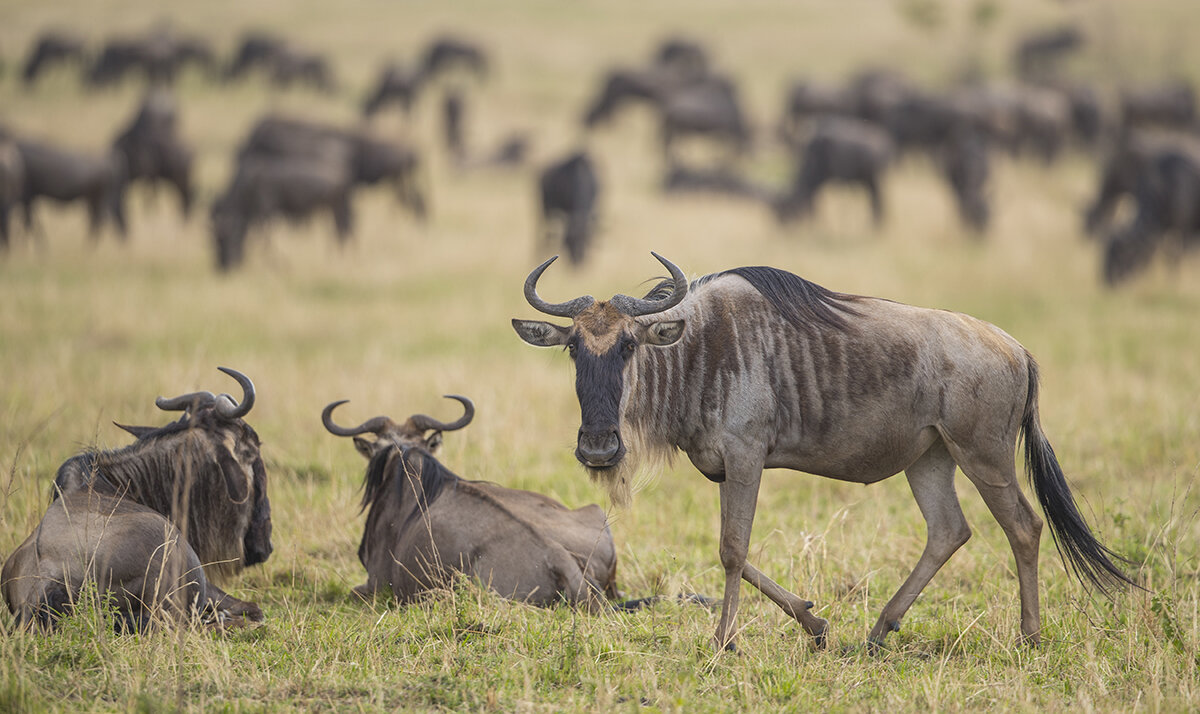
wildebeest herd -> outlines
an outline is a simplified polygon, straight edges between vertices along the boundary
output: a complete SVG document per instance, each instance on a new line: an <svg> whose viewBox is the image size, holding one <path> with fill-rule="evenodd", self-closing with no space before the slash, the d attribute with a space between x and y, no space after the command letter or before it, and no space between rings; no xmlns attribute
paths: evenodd
<svg viewBox="0 0 1200 714"><path fill-rule="evenodd" d="M721 489L720 562L726 576L716 646L733 649L741 579L762 591L823 645L829 623L811 613L812 603L788 591L746 560L761 471L779 466L858 483L873 483L904 471L929 528L925 550L870 632L870 642L881 645L939 569L971 535L952 486L956 467L962 469L1002 527L1016 559L1022 637L1037 644L1041 631L1037 576L1042 521L1018 487L1014 455L1020 438L1034 490L1065 562L1082 580L1104 590L1133 583L1083 519L1038 417L1038 365L1022 345L994 325L964 315L832 291L773 267L739 267L688 282L679 266L658 257L671 277L641 296L545 301L536 286L553 258L532 270L523 289L531 307L572 324L513 319L519 337L534 346L564 346L572 358L582 419L574 455L618 502L626 501L635 463L678 450ZM1124 92L1117 112L1059 71L1060 57L1084 45L1083 35L1069 28L1022 41L1015 53L1018 81L1000 87L979 83L933 92L890 70L863 70L843 86L798 82L788 90L782 118L774 132L758 132L731 76L717 70L709 49L684 37L663 41L648 66L608 70L581 120L592 131L614 123L622 107L643 103L659 120L665 192L718 192L759 203L785 224L811 214L822 188L834 181L862 186L875 224L886 222L888 166L925 155L945 177L964 225L982 236L994 212L987 188L996 156L1031 157L1051 168L1063 152L1080 148L1103 155L1096 198L1083 219L1088 232L1103 238L1103 279L1115 284L1147 264L1163 243L1186 249L1200 225L1200 159L1191 88L1179 86ZM116 606L118 627L139 631L171 619L224 627L265 618L261 608L222 591L223 577L266 560L272 551L268 480L256 432L245 422L257 397L249 377L222 367L242 387L242 399L202 392L156 400L159 408L184 414L164 427L122 427L136 438L127 448L78 454L59 467L50 504L37 528L5 561L0 588L18 622L48 628L73 608L88 580ZM458 477L436 458L445 433L465 428L475 415L472 400L453 395L465 412L452 423L417 413L400 423L380 415L351 428L334 422L335 401L319 415L327 432L349 438L367 461L361 506L366 518L358 553L368 579L353 592L364 599L382 592L405 604L465 573L505 597L541 605L567 603L598 611L618 599L616 551L605 513L595 504L572 510L545 495ZM328 59L273 34L249 33L224 69L206 42L159 26L143 36L113 39L96 53L72 34L47 33L32 46L21 76L30 85L53 63L76 63L91 88L142 75L152 87L106 151L84 155L8 129L0 133L0 238L10 243L9 212L18 205L31 232L35 198L85 202L93 237L110 221L122 237L127 233L126 190L139 182L170 185L186 219L197 200L192 171L196 150L179 131L179 107L169 84L189 64L223 82L261 71L273 84L336 92L338 81ZM490 61L480 46L442 36L410 67L390 62L362 104L363 125L341 126L297 116L265 115L246 130L227 185L209 206L214 259L221 271L242 265L251 232L278 218L298 222L328 212L339 243L354 232L354 191L384 183L416 220L427 219L430 199L418 147L377 134L366 121L391 105L408 112L418 95L450 72L486 78ZM538 173L540 251L562 249L574 265L587 260L602 189L597 157L582 148L548 163ZM762 185L737 167L767 143L788 152L790 175L780 186ZM463 136L464 95L450 87L443 95L444 141L461 166L472 165ZM713 143L720 156L713 166L689 165L680 145L699 140ZM526 146L515 138L479 165L521 166ZM1122 196L1135 201L1131 220L1116 220Z"/></svg>
<svg viewBox="0 0 1200 714"><path fill-rule="evenodd" d="M983 237L995 213L991 185L997 159L1033 160L1051 170L1065 151L1080 151L1096 158L1095 198L1081 208L1083 233L1098 240L1104 281L1116 285L1165 252L1173 261L1193 246L1200 223L1200 153L1194 91L1182 80L1106 91L1072 77L1062 68L1071 55L1088 50L1085 32L1069 25L1029 34L1013 48L1013 79L999 83L972 78L945 89L926 88L895 69L864 68L842 83L795 80L785 89L778 121L770 131L746 109L734 75L718 67L711 49L688 37L666 37L643 66L616 66L603 72L579 119L587 132L612 132L630 106L647 106L657 120L663 159L662 192L722 194L763 206L784 225L811 215L825 186L839 184L862 187L875 226L886 221L889 174L897 162L925 162L944 180L966 232ZM21 205L26 229L34 229L33 204L41 197L86 203L93 236L109 221L122 236L128 230L124 196L129 185L164 183L177 192L185 218L197 196L192 171L196 150L179 131L180 108L169 87L188 68L215 82L241 82L257 73L276 88L299 86L333 93L339 87L331 59L271 32L247 31L226 63L206 40L161 23L140 34L112 38L96 48L74 33L50 30L32 42L20 72L27 88L57 65L75 66L85 86L94 90L139 76L152 87L108 149L83 153L13 128L0 127L0 243L10 242L9 213ZM492 151L472 154L463 129L471 105L465 86L488 78L495 61L480 44L453 35L433 37L413 62L386 61L361 103L362 125L342 127L306 117L268 114L247 129L225 189L214 191L209 216L215 265L226 271L242 263L248 234L278 218L294 222L328 213L339 243L353 235L354 197L359 188L386 181L417 220L425 220L430 200L419 146L372 130L371 118L392 106L407 115L422 96L441 88L443 143L457 167L521 167L529 154L529 137L516 131ZM603 160L585 147L579 147L545 163L534 181L541 202L536 243L543 254L561 248L575 265L585 261L599 221ZM782 156L792 168L784 181L771 183L745 170L755 157ZM708 144L716 160L696 163L679 144Z"/></svg>

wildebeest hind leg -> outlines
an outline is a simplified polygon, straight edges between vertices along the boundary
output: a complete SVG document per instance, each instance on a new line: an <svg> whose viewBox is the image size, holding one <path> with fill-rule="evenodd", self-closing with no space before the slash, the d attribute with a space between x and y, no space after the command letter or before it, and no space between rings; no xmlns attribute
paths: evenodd
<svg viewBox="0 0 1200 714"><path fill-rule="evenodd" d="M873 647L881 645L889 631L898 630L900 620L932 578L957 549L969 539L971 532L963 514L954 488L955 463L940 438L906 472L907 479L927 526L927 540L924 550L912 572L882 610L881 615L869 634L869 642Z"/></svg>
<svg viewBox="0 0 1200 714"><path fill-rule="evenodd" d="M1018 486L1013 454L1010 450L1004 455L983 455L966 452L954 454L959 465L978 490L990 511L1004 530L1015 558L1021 603L1021 630L1024 640L1030 644L1037 644L1040 640L1040 620L1037 571L1040 536L1043 524L1041 519L1034 511Z"/></svg>
<svg viewBox="0 0 1200 714"><path fill-rule="evenodd" d="M814 603L804 599L784 589L748 562L743 569L743 578L775 603L787 614L799 622L808 634L814 637L815 644L820 648L825 647L828 621L810 613Z"/></svg>

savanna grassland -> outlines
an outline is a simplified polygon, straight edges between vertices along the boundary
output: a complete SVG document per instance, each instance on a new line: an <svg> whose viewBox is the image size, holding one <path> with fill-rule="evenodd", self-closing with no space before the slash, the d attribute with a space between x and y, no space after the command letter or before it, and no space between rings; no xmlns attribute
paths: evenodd
<svg viewBox="0 0 1200 714"><path fill-rule="evenodd" d="M1007 74L1007 49L1020 31L1077 18L1096 40L1068 69L1101 87L1178 75L1200 80L1200 48L1186 41L1200 14L1190 1L1001 4L985 28L971 30L966 3L669 0L665 2L213 2L172 5L129 0L0 3L0 119L15 130L86 150L106 146L139 99L137 82L88 93L65 68L25 92L16 77L21 55L36 32L53 25L76 30L93 41L167 18L229 51L244 28L269 27L329 55L342 86L336 94L269 90L260 79L225 87L188 72L178 85L183 134L197 146L201 210L184 223L169 195L132 194L130 240L89 242L82 207L41 206L41 236L20 232L0 263L0 555L20 544L43 514L57 465L82 448L124 446L129 437L111 424L166 424L153 398L200 389L237 391L215 367L232 366L254 378L259 398L248 420L263 438L275 527L272 559L226 585L232 594L259 602L268 616L263 627L221 635L196 630L119 636L94 615L78 614L50 636L19 631L0 613L0 710L887 711L1185 711L1200 708L1200 256L1154 266L1117 291L1100 284L1098 247L1081 233L1080 210L1095 187L1095 158L1074 150L1052 167L1005 157L994 165L993 226L982 241L963 232L946 189L926 160L901 161L887 178L887 225L873 231L862 196L840 189L821 196L815 220L781 229L761 207L723 199L662 196L656 130L648 114L634 109L589 137L579 127L584 104L608 64L642 62L667 33L682 32L707 42L718 66L736 77L761 138L745 168L764 181L783 183L787 168L769 137L788 78L806 76L837 82L868 63L901 69L928 86L944 86L971 55L997 80ZM787 471L765 474L750 559L831 621L830 644L823 652L767 598L743 585L739 655L713 653L714 612L669 601L635 614L603 616L503 602L470 582L413 607L351 602L350 589L365 579L357 557L362 460L349 442L326 433L318 417L326 402L347 398L343 420L423 412L450 419L459 413L441 394L468 394L479 408L473 425L447 436L442 461L462 476L542 491L573 506L606 501L572 457L579 414L566 355L524 347L508 319L535 316L520 293L523 278L536 263L534 170L456 172L437 139L438 94L430 94L409 121L389 111L373 127L421 147L431 199L429 223L415 222L383 188L361 192L354 241L338 250L327 221L272 228L235 274L216 274L208 237L207 204L228 179L235 145L257 117L270 109L349 123L384 59L412 60L432 34L448 29L479 40L493 55L492 75L468 88L468 143L482 152L513 129L529 132L536 166L586 143L602 169L601 225L595 255L580 271L556 265L538 286L549 299L636 292L661 269L648 253L655 249L695 276L737 265L783 267L833 289L966 312L1004 327L1040 359L1042 421L1090 523L1148 590L1099 599L1070 578L1046 533L1041 572L1044 643L1034 650L1019 645L1017 589L1011 552L998 525L961 474L958 490L974 536L938 574L879 655L862 647L867 631L924 548L924 523L902 477L865 488ZM683 460L645 478L631 509L610 512L625 593L720 592L717 489ZM942 8L940 24L921 21L929 7Z"/></svg>

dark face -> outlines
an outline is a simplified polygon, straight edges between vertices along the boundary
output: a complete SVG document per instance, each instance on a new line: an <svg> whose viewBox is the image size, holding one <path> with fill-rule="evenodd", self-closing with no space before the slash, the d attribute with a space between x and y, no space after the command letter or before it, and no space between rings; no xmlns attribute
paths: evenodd
<svg viewBox="0 0 1200 714"><path fill-rule="evenodd" d="M538 321L513 320L514 328L522 339L535 346L566 346L576 369L576 388L581 410L581 421L575 454L580 463L595 472L617 467L627 453L620 432L621 405L626 389L625 374L638 351L646 346L666 346L681 338L684 324L681 319L643 324L622 313L606 302L598 302L574 318L574 324L569 328Z"/></svg>

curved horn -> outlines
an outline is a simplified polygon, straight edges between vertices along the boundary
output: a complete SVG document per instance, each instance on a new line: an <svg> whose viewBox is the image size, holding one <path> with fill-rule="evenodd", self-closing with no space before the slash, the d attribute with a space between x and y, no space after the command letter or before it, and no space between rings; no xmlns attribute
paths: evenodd
<svg viewBox="0 0 1200 714"><path fill-rule="evenodd" d="M201 408L213 404L216 400L216 396L209 391L200 391L169 398L160 396L155 401L156 406L162 410L169 411L183 411L194 407Z"/></svg>
<svg viewBox="0 0 1200 714"><path fill-rule="evenodd" d="M662 312L680 303L686 295L689 287L688 280L681 270L673 263L652 251L651 253L669 271L674 284L674 288L671 295L661 300L650 300L635 298L624 295L616 295L610 300L611 304L624 314L634 317Z"/></svg>
<svg viewBox="0 0 1200 714"><path fill-rule="evenodd" d="M545 301L539 297L536 291L536 285L544 271L559 257L556 255L546 261L531 272L524 283L524 293L525 297L532 307L546 314L559 317L573 318L596 301L591 295L582 296L566 302L554 304Z"/></svg>
<svg viewBox="0 0 1200 714"><path fill-rule="evenodd" d="M433 429L443 431L451 431L463 428L470 423L473 418L475 410L473 403L470 399L457 395L444 395L445 398L453 399L458 401L464 406L464 414L457 420L451 423L444 423L423 414L417 414L410 417L411 424L422 431Z"/></svg>
<svg viewBox="0 0 1200 714"><path fill-rule="evenodd" d="M233 419L245 416L253 407L255 400L255 389L251 380L243 374L230 368L218 367L220 371L234 378L241 386L243 390L243 398L240 404L234 401L230 395L223 394L216 398L215 409L220 416L227 419Z"/></svg>
<svg viewBox="0 0 1200 714"><path fill-rule="evenodd" d="M340 400L328 404L322 412L322 423L330 433L340 436L354 436L369 432L378 435L393 423L387 416L378 416L371 419L354 428L341 427L332 421L332 413L335 408L350 400Z"/></svg>

